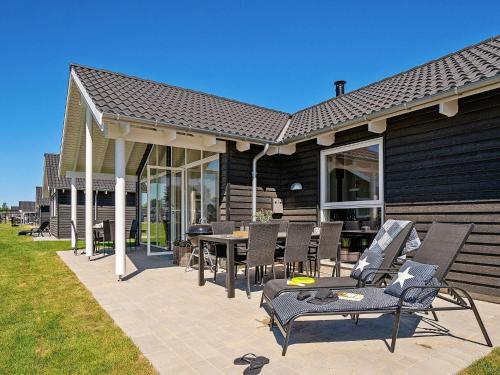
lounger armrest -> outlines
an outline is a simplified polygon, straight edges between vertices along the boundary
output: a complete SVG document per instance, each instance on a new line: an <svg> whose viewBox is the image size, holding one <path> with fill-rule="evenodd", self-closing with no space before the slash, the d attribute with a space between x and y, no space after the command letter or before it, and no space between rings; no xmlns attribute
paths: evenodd
<svg viewBox="0 0 500 375"><path fill-rule="evenodd" d="M462 288L450 286L445 284L441 284L440 286L432 286L428 285L424 286L411 286L403 290L398 303L398 307L402 307L404 302L404 298L408 291L414 289L419 289L423 290L428 289L434 289L439 291L443 290L447 290L448 292L452 291L456 293L458 291L462 293L469 302L469 305L473 305L473 301L472 298L468 292Z"/></svg>
<svg viewBox="0 0 500 375"><path fill-rule="evenodd" d="M372 272L371 272L358 280L358 287L362 287L366 286L366 278L370 275L374 275L374 276L378 274L387 275L397 275L398 270L396 269L393 270L389 269L377 269ZM360 276L363 276L363 272L362 275Z"/></svg>
<svg viewBox="0 0 500 375"><path fill-rule="evenodd" d="M392 271L396 271L399 269L397 268L392 267L390 268L377 268L373 267L371 268L366 268L361 272L360 277L359 279L363 282L366 282L366 280L370 275L378 273L376 272L378 271L384 271L388 272Z"/></svg>

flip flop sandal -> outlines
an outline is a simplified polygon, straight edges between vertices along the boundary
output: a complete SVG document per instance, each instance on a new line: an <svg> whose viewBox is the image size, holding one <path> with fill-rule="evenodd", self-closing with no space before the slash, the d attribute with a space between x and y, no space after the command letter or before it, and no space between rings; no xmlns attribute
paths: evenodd
<svg viewBox="0 0 500 375"><path fill-rule="evenodd" d="M256 359L257 357L255 354L251 353L247 353L242 356L235 359L233 363L236 365L249 365L252 361Z"/></svg>
<svg viewBox="0 0 500 375"><path fill-rule="evenodd" d="M252 360L249 366L244 370L243 374L246 375L255 375L260 374L261 371L264 365L269 363L270 362L268 358L262 356L258 356Z"/></svg>

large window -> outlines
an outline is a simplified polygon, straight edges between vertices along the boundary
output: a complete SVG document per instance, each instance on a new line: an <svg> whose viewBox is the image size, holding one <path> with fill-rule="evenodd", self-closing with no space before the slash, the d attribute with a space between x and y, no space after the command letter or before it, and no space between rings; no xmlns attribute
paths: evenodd
<svg viewBox="0 0 500 375"><path fill-rule="evenodd" d="M341 220L352 226L353 230L362 228L375 230L379 228L382 214L383 200L383 155L382 138L374 140L366 141L322 151L321 156L321 206L324 220Z"/></svg>

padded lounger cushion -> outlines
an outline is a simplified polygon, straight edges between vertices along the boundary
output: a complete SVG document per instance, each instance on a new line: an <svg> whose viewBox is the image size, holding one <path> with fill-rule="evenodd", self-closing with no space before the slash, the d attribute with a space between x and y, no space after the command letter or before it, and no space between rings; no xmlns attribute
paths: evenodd
<svg viewBox="0 0 500 375"><path fill-rule="evenodd" d="M320 305L313 304L306 302L315 297L315 292L311 292L311 297L301 301L297 300L297 296L298 292L286 292L281 294L273 300L273 305L276 316L284 326L294 317L300 314L315 313L339 313L351 311L363 311L393 309L397 307L399 299L384 292L384 288L367 287L369 288L347 289L341 291L345 292L349 292L361 294L365 297L360 301L352 301L340 299L331 303ZM420 309L428 307L434 298L430 298L423 303L405 303L404 306L410 308Z"/></svg>
<svg viewBox="0 0 500 375"><path fill-rule="evenodd" d="M316 282L312 284L305 285L304 287L300 286L292 286L287 284L285 279L276 279L270 280L265 283L263 291L266 297L270 299L274 299L279 293L285 289L291 289L299 291L302 289L327 288L335 289L338 288L347 288L356 287L358 281L350 277L346 276L347 277L336 277L316 278Z"/></svg>

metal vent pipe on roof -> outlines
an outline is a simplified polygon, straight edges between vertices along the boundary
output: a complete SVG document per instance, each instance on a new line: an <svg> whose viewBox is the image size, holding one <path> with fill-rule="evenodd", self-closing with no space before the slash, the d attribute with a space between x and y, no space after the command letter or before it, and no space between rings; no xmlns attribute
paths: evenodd
<svg viewBox="0 0 500 375"><path fill-rule="evenodd" d="M344 94L344 90L346 82L347 81L342 80L338 80L334 82L336 95L337 97Z"/></svg>

